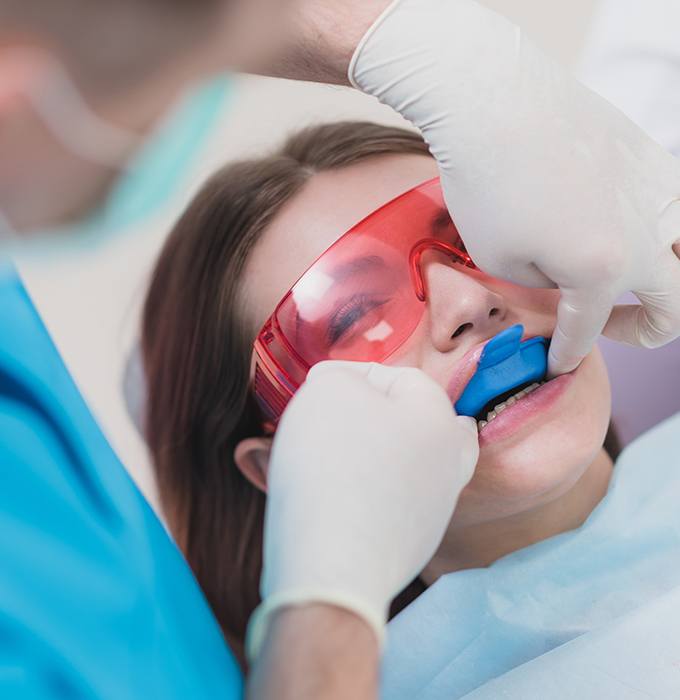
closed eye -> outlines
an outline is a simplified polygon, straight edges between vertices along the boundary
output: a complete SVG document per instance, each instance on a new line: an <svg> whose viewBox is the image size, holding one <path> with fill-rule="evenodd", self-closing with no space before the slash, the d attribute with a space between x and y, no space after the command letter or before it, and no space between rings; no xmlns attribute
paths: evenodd
<svg viewBox="0 0 680 700"><path fill-rule="evenodd" d="M327 340L329 345L333 345L351 330L353 326L371 311L385 304L390 299L370 297L365 295L356 295L342 305L334 312L329 320L327 332Z"/></svg>

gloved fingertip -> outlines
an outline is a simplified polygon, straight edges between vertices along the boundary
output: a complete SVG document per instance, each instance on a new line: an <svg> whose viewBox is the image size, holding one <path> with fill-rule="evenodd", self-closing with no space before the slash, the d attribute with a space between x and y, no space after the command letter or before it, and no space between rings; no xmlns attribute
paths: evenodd
<svg viewBox="0 0 680 700"><path fill-rule="evenodd" d="M569 362L563 361L550 352L548 358L548 365L546 377L547 381L553 379L559 376L570 372L577 368L582 360L582 358L575 362L573 361Z"/></svg>
<svg viewBox="0 0 680 700"><path fill-rule="evenodd" d="M332 361L324 361L317 363L311 367L306 376L306 380L312 379L316 377L334 369L335 365Z"/></svg>
<svg viewBox="0 0 680 700"><path fill-rule="evenodd" d="M477 420L472 417L468 416L459 416L458 419L459 424L466 430L468 431L476 437L478 436Z"/></svg>
<svg viewBox="0 0 680 700"><path fill-rule="evenodd" d="M567 343L565 337L555 332L551 340L547 356L547 374L546 379L552 379L563 374L569 373L579 366L585 356L571 351L570 343Z"/></svg>

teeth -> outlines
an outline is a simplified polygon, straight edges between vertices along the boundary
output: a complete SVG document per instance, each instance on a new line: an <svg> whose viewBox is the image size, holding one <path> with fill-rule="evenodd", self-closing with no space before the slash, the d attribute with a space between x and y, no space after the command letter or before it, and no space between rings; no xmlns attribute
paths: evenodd
<svg viewBox="0 0 680 700"><path fill-rule="evenodd" d="M510 397L505 401L495 406L494 409L487 414L487 420L478 420L478 429L481 430L483 428L503 411L517 402L530 393L536 390L540 386L546 383L545 379L544 381L534 383Z"/></svg>

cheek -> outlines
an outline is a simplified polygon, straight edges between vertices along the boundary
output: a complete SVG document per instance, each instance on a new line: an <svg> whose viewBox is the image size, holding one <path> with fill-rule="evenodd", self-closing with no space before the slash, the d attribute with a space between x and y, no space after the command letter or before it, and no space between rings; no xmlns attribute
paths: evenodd
<svg viewBox="0 0 680 700"><path fill-rule="evenodd" d="M564 399L557 415L523 440L482 449L474 477L461 496L454 520L457 524L470 524L512 515L551 501L564 493L579 479L594 460L602 446L610 419L611 401L608 377L600 352L596 348L583 363L579 376Z"/></svg>
<svg viewBox="0 0 680 700"><path fill-rule="evenodd" d="M560 290L525 287L494 278L489 278L486 285L502 295L509 307L520 316L527 328L537 323L545 328L541 331L545 335L551 335L556 322L557 309L560 298Z"/></svg>

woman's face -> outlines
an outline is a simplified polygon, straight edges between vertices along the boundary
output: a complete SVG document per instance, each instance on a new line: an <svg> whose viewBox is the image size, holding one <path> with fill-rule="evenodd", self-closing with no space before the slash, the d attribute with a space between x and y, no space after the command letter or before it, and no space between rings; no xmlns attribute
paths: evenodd
<svg viewBox="0 0 680 700"><path fill-rule="evenodd" d="M474 477L461 495L452 526L465 526L494 520L533 509L563 495L578 480L600 451L610 418L610 391L606 370L599 350L594 349L575 372L556 381L541 400L526 399L525 408L505 417L501 414L480 431L480 456ZM285 293L314 260L353 225L386 202L438 174L433 159L418 155L381 156L335 171L316 174L276 218L252 252L245 271L244 298L255 327L260 328ZM423 258L421 268L428 289L427 310L417 330L387 363L418 367L443 386L454 404L475 367L482 345L502 330L520 322L525 327L525 337L553 335L559 291L524 288L451 263L435 254Z"/></svg>

